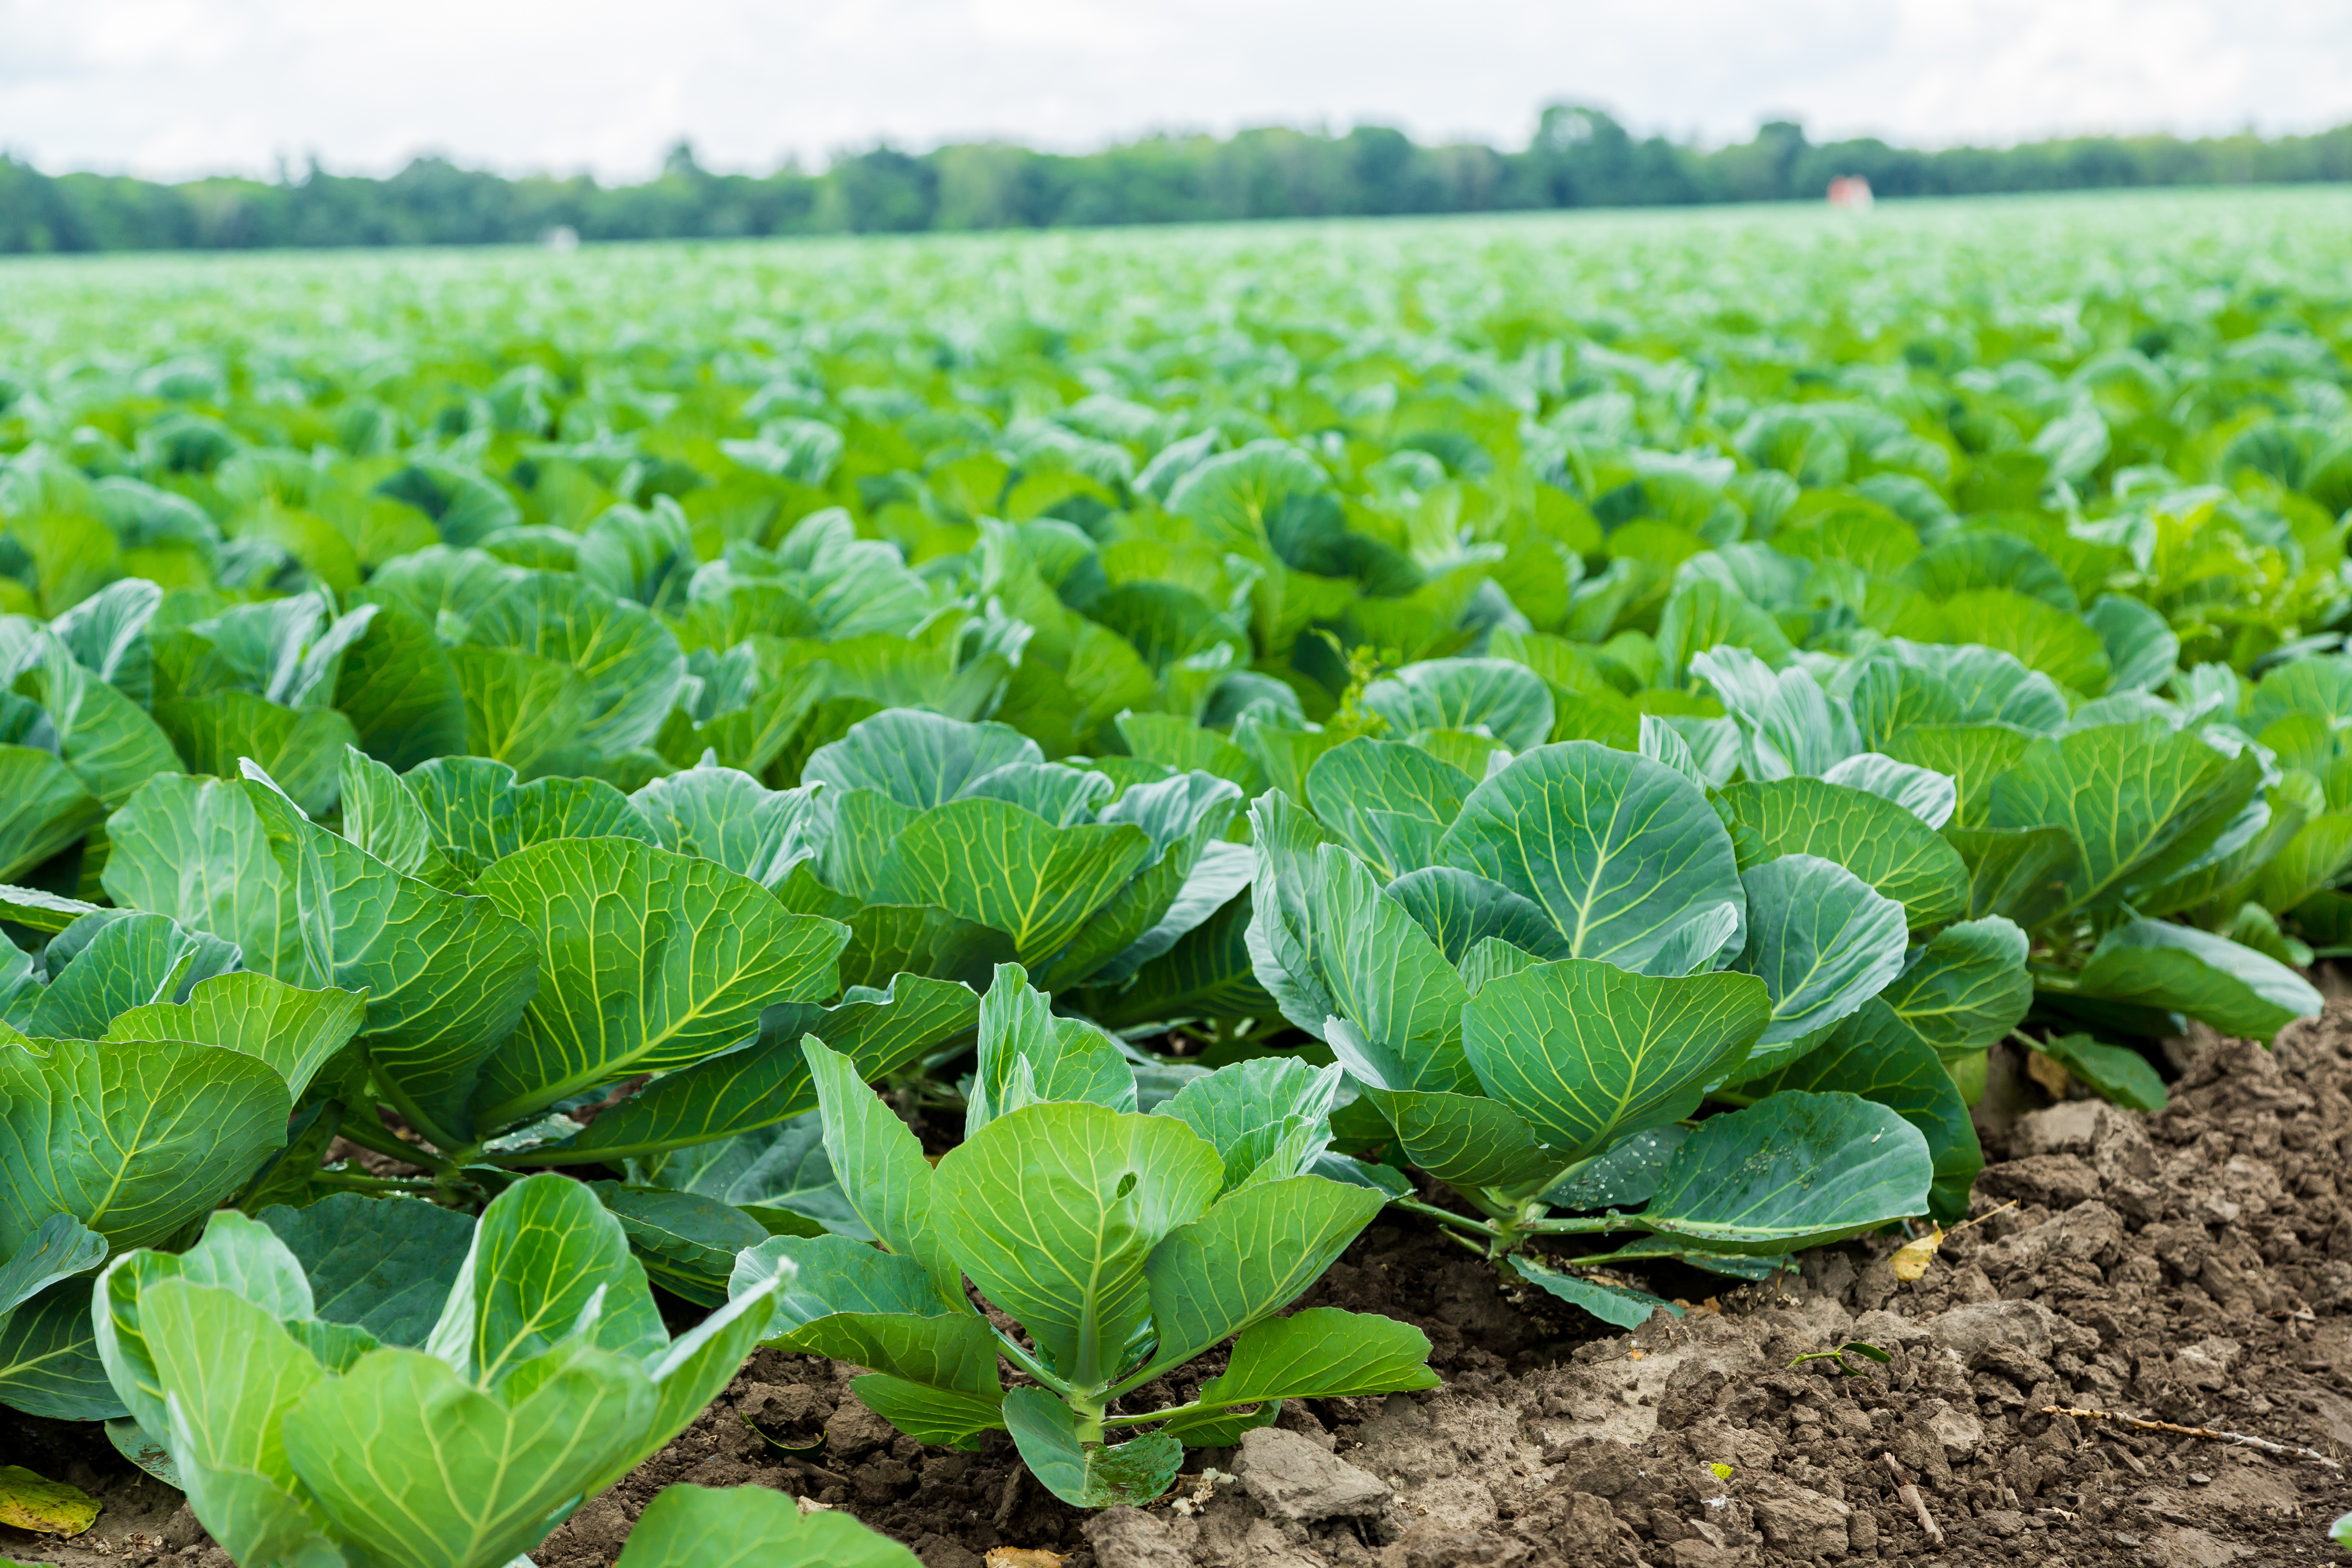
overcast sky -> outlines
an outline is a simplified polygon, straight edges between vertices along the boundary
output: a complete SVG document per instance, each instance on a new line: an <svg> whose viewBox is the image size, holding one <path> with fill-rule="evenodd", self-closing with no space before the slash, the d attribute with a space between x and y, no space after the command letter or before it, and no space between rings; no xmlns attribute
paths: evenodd
<svg viewBox="0 0 2352 1568"><path fill-rule="evenodd" d="M0 146L53 171L85 167L172 178L215 171L264 174L312 153L341 173L385 172L428 150L478 166L638 177L685 136L710 167L759 171L887 138L910 149L985 137L1077 151L1156 130L1381 121L1422 135L1522 143L1542 102L1561 98L1602 104L1636 127L1715 142L1743 139L1767 115L1801 118L1817 139L1864 133L1927 146L2095 131L2302 131L2352 120L2352 0L0 0Z"/></svg>

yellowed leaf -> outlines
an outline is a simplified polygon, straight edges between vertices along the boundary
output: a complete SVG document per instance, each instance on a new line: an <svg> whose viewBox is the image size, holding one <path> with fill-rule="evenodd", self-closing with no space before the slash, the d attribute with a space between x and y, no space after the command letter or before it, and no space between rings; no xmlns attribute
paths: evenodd
<svg viewBox="0 0 2352 1568"><path fill-rule="evenodd" d="M1915 1282L1922 1277L1937 1253L1946 1234L1940 1227L1934 1227L1926 1235L1908 1242L1890 1256L1890 1266L1897 1279L1906 1283Z"/></svg>
<svg viewBox="0 0 2352 1568"><path fill-rule="evenodd" d="M989 1549L984 1559L985 1568L1059 1568L1065 1560L1064 1554L1043 1549L1030 1549L1000 1546Z"/></svg>
<svg viewBox="0 0 2352 1568"><path fill-rule="evenodd" d="M2055 1100L2062 1101L2068 1098L2071 1078L2067 1068L2056 1060L2039 1051L2032 1051L2028 1054L2026 1068L2027 1075Z"/></svg>
<svg viewBox="0 0 2352 1568"><path fill-rule="evenodd" d="M64 1483L51 1481L21 1466L0 1467L0 1523L42 1534L69 1537L87 1531L100 1513L100 1503L78 1489Z"/></svg>

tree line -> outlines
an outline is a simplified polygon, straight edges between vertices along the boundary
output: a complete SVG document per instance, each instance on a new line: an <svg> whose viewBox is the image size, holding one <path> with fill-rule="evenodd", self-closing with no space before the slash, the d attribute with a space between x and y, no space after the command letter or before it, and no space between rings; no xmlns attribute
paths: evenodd
<svg viewBox="0 0 2352 1568"><path fill-rule="evenodd" d="M532 240L563 228L588 241L936 231L1821 199L1832 177L1862 175L1882 197L2157 186L2352 180L2352 124L2305 137L2078 137L1998 148L1910 149L1867 138L1816 145L1795 122L1769 121L1748 142L1710 150L1636 134L1599 109L1559 104L1545 110L1527 148L1514 152L1475 143L1422 145L1396 129L1365 124L1340 134L1278 127L1226 136L1160 134L1087 154L1047 153L1001 142L958 144L916 154L884 144L839 158L820 172L791 163L765 176L709 172L680 143L652 180L606 187L589 176L508 178L428 156L385 178L336 175L316 165L275 182L218 177L174 184L79 172L55 175L0 154L0 253L502 243Z"/></svg>

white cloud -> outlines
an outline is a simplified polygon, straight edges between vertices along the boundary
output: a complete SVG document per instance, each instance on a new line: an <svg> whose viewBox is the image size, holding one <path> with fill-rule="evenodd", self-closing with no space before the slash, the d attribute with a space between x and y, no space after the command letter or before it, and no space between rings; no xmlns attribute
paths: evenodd
<svg viewBox="0 0 2352 1568"><path fill-rule="evenodd" d="M495 167L643 174L677 136L691 137L709 164L760 170L884 138L914 147L979 135L1077 150L1158 128L1223 130L1257 123L1397 123L1419 134L1519 142L1547 100L1600 101L1641 129L1732 141L1772 113L1801 117L1817 138L1864 132L1928 145L2089 131L2307 130L2352 118L2352 7L2338 0L1187 0L1180 6L1108 0L405 0L399 7L277 0L0 0L0 144L51 168L98 167L170 176L226 169L262 174L311 152L341 171L385 171L428 149Z"/></svg>

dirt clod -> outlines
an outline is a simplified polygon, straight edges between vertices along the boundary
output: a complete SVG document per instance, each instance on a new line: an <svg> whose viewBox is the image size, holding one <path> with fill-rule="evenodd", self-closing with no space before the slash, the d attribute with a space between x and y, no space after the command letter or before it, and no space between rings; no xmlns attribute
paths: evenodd
<svg viewBox="0 0 2352 1568"><path fill-rule="evenodd" d="M1246 1491L1272 1520L1305 1524L1330 1518L1375 1514L1392 1493L1388 1485L1295 1432L1267 1426L1244 1433L1234 1469Z"/></svg>

